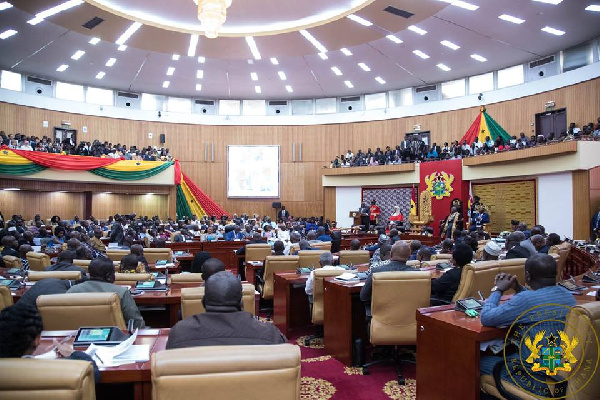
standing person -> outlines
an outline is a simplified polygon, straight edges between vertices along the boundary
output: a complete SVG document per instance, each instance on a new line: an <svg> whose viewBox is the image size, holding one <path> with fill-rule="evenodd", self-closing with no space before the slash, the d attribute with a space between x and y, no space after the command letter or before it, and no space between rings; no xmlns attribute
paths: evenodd
<svg viewBox="0 0 600 400"><path fill-rule="evenodd" d="M282 220L286 220L288 219L290 215L285 206L282 206L280 211L278 213L277 217L278 221Z"/></svg>
<svg viewBox="0 0 600 400"><path fill-rule="evenodd" d="M369 231L369 222L370 220L369 215L370 209L365 202L362 202L359 210L361 217L361 225L365 225L364 226L365 231Z"/></svg>
<svg viewBox="0 0 600 400"><path fill-rule="evenodd" d="M369 209L370 223L371 225L376 226L378 221L379 215L381 214L381 210L379 206L376 204L376 200L374 198L371 202L371 205Z"/></svg>

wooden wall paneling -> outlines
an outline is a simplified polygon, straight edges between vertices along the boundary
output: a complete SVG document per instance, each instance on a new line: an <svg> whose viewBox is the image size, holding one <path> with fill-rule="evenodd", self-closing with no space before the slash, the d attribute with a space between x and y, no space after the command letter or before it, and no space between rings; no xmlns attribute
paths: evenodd
<svg viewBox="0 0 600 400"><path fill-rule="evenodd" d="M57 215L64 219L70 219L75 215L82 216L84 205L84 193L78 193L47 192L27 191L10 191L0 190L0 209L5 219L10 219L13 214L21 214L25 220L31 220L37 213L44 219Z"/></svg>
<svg viewBox="0 0 600 400"><path fill-rule="evenodd" d="M138 215L146 215L150 217L157 215L162 218L170 216L174 218L175 214L169 215L169 195L132 195L114 194L100 193L93 196L93 215L97 218L105 219L109 216L117 213L124 214L136 213Z"/></svg>
<svg viewBox="0 0 600 400"><path fill-rule="evenodd" d="M588 170L582 170L573 172L573 239L578 240L589 240L590 234L591 209L590 200L590 174Z"/></svg>
<svg viewBox="0 0 600 400"><path fill-rule="evenodd" d="M337 220L336 205L336 187L323 187L324 217L332 221Z"/></svg>
<svg viewBox="0 0 600 400"><path fill-rule="evenodd" d="M2 179L0 182L0 189L7 188L20 188L21 190L45 192L56 192L60 191L69 192L83 192L90 191L96 193L103 192L107 192L131 194L144 194L149 193L168 194L171 186L157 185L115 185L100 183L65 182L19 179Z"/></svg>
<svg viewBox="0 0 600 400"><path fill-rule="evenodd" d="M589 171L590 177L590 217L592 217L596 212L600 211L600 167L597 167Z"/></svg>

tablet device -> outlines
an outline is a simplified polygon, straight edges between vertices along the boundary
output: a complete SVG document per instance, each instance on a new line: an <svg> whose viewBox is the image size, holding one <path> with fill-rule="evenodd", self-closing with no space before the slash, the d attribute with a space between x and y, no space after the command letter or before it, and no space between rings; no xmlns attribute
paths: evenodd
<svg viewBox="0 0 600 400"><path fill-rule="evenodd" d="M135 288L143 290L144 289L150 289L154 288L157 282L155 281L146 281L144 282L137 282Z"/></svg>
<svg viewBox="0 0 600 400"><path fill-rule="evenodd" d="M15 281L16 280L10 279L0 279L0 285L4 286L8 286L10 287Z"/></svg>
<svg viewBox="0 0 600 400"><path fill-rule="evenodd" d="M455 309L459 311L463 311L472 310L479 311L481 310L483 306L483 302L478 301L474 298L467 298L465 299L457 300L456 303Z"/></svg>
<svg viewBox="0 0 600 400"><path fill-rule="evenodd" d="M118 327L80 327L74 340L74 346L81 346L88 345L93 343L97 345L115 345L126 340L129 336L121 331Z"/></svg>

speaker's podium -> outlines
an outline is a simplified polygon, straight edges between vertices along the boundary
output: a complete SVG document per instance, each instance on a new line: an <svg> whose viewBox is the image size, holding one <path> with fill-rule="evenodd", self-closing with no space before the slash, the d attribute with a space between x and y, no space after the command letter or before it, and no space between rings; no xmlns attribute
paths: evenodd
<svg viewBox="0 0 600 400"><path fill-rule="evenodd" d="M361 213L358 211L352 211L349 213L349 217L353 218L353 226L357 226L361 225Z"/></svg>

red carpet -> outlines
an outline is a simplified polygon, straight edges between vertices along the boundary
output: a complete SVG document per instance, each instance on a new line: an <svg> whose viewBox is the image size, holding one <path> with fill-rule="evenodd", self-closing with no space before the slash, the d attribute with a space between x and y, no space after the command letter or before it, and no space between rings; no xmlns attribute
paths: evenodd
<svg viewBox="0 0 600 400"><path fill-rule="evenodd" d="M308 329L305 333L299 333L290 337L290 342L300 346L302 357L302 377L301 400L347 400L366 399L370 400L409 399L416 399L415 365L403 365L402 372L406 380L406 386L399 386L396 380L395 367L391 364L383 364L369 368L370 375L362 376L362 369L358 368L347 367L324 352L322 339L312 340L310 349L304 345L304 336L298 336L304 334L312 334L312 330Z"/></svg>

